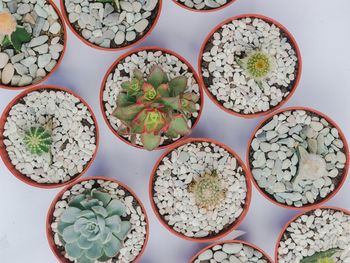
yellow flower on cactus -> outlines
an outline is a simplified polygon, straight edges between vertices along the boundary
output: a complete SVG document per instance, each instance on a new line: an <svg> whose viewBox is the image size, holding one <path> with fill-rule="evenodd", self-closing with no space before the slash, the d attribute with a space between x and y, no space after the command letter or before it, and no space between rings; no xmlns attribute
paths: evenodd
<svg viewBox="0 0 350 263"><path fill-rule="evenodd" d="M14 32L16 31L17 23L15 19L9 12L5 11L1 11L0 14L0 34L5 35L10 35Z"/></svg>

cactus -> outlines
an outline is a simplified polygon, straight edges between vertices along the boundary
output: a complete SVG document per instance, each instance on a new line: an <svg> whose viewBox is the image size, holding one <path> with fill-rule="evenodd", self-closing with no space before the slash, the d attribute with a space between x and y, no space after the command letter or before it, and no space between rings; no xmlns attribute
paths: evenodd
<svg viewBox="0 0 350 263"><path fill-rule="evenodd" d="M32 38L30 34L21 26L17 25L16 19L8 12L6 11L1 11L0 14L0 35L4 35L1 45L4 49L9 47L11 46L17 51L21 51L22 44L29 42Z"/></svg>
<svg viewBox="0 0 350 263"><path fill-rule="evenodd" d="M190 133L190 128L188 124L188 119L191 115L191 113L196 111L196 103L200 99L196 94L189 92L185 92L187 87L187 78L182 75L170 80L167 75L160 67L156 65L151 69L150 74L145 81L143 77L143 73L138 70L134 70L132 79L121 84L122 89L117 98L117 106L113 114L116 117L123 123L122 127L119 132L123 135L130 135L132 144L136 142L136 134L140 134L142 143L145 149L149 150L153 150L160 145L162 135L172 138L176 138Z"/></svg>
<svg viewBox="0 0 350 263"><path fill-rule="evenodd" d="M198 206L206 209L211 210L217 207L225 198L226 194L226 190L223 186L221 181L216 172L215 171L211 174L206 174L200 177L198 180L191 183L188 190L194 195L195 201Z"/></svg>
<svg viewBox="0 0 350 263"><path fill-rule="evenodd" d="M119 199L114 199L107 193L93 189L75 197L69 202L68 207L63 213L58 224L58 232L60 239L63 243L68 256L74 259L79 263L93 263L97 261L105 261L116 256L119 252L127 235L131 228L130 221L122 221L121 217L126 213L126 207Z"/></svg>
<svg viewBox="0 0 350 263"><path fill-rule="evenodd" d="M50 131L46 128L41 126L36 126L38 127L32 127L28 130L25 133L25 135L23 141L29 151L33 154L41 155L41 154L50 152L49 151L52 143L51 135Z"/></svg>
<svg viewBox="0 0 350 263"><path fill-rule="evenodd" d="M335 263L335 260L331 258L334 254L340 251L339 249L333 249L335 248L325 251L316 253L313 255L309 257L307 257L301 260L301 263Z"/></svg>

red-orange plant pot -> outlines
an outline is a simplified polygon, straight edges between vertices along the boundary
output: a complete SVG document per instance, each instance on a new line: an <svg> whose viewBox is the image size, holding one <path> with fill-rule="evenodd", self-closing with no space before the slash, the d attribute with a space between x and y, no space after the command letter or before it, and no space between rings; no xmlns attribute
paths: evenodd
<svg viewBox="0 0 350 263"><path fill-rule="evenodd" d="M55 218L54 213L57 203L62 199L66 192L70 190L75 186L83 182L88 182L91 180L97 181L101 180L105 182L110 182L118 185L118 187L127 194L131 195L133 197L137 204L141 209L144 216L145 226L145 230L146 230L144 242L141 249L138 254L131 262L138 262L142 256L145 251L148 242L149 236L149 223L145 208L140 200L137 196L129 187L122 183L112 178L101 176L93 176L91 177L83 178L69 185L59 192L54 199L51 204L48 211L46 221L46 235L50 249L60 263L71 263L71 261L64 256L64 249L59 249L55 242L55 234L52 228L52 224Z"/></svg>
<svg viewBox="0 0 350 263"><path fill-rule="evenodd" d="M149 47L143 47L132 50L121 56L110 66L105 75L102 82L100 90L100 108L105 122L114 135L124 142L130 145L140 149L145 148L141 145L137 144L133 144L126 138L120 135L116 129L112 125L106 114L106 101L104 101L104 93L106 89L106 84L110 75L113 73L120 63L122 63L127 58L129 58L133 55L143 51L148 52L156 52L158 51L165 55L171 55L175 57L185 65L187 66L189 72L193 74L193 79L198 86L198 94L200 98L198 103L200 107L198 111L198 115L192 123L191 131L193 130L199 122L204 104L204 94L202 86L198 76L195 70L187 60L180 55L170 50L154 46ZM156 149L162 149L166 148L180 140L184 137L181 137L175 141L174 141L169 144L162 144Z"/></svg>
<svg viewBox="0 0 350 263"><path fill-rule="evenodd" d="M61 52L56 64L50 72L44 77L38 81L34 83L27 85L23 86L19 86L3 85L0 81L0 88L11 90L18 90L29 89L39 85L40 84L47 80L59 67L63 59L65 52L67 44L67 33L66 26L64 22L64 19L61 13L58 8L52 0L46 0L53 8L58 16L60 21L60 25L62 26L63 34L63 47L64 45L62 52Z"/></svg>
<svg viewBox="0 0 350 263"><path fill-rule="evenodd" d="M246 160L248 169L248 175L252 181L256 188L266 199L275 204L283 208L298 210L313 209L318 207L322 204L328 201L335 196L344 184L346 180L348 174L349 168L349 148L344 134L338 125L329 117L323 113L314 109L306 107L297 106L295 107L290 107L283 109L271 114L262 120L257 126L254 130L252 134L248 143L246 156ZM319 201L312 204L306 204L301 207L297 207L285 204L279 202L260 187L259 186L252 173L251 153L252 147L252 143L255 137L258 130L265 124L274 116L284 112L291 111L295 110L300 110L312 113L324 119L334 127L338 132L340 138L344 145L344 153L346 156L346 161L340 181L333 191L327 196Z"/></svg>
<svg viewBox="0 0 350 263"><path fill-rule="evenodd" d="M191 8L187 6L186 5L179 2L180 1L173 0L174 3L179 6L187 10L200 13L208 13L212 12L219 11L229 6L235 2L237 1L235 0L230 0L225 4L219 7L215 8L201 9Z"/></svg>
<svg viewBox="0 0 350 263"><path fill-rule="evenodd" d="M60 0L60 5L62 12L64 20L67 24L70 29L77 38L81 41L88 46L97 50L106 51L121 51L132 47L138 44L147 38L152 32L156 26L160 17L162 9L163 1L164 0L159 0L158 5L156 8L157 12L152 24L147 31L142 34L137 40L125 45L121 45L120 47L114 47L110 48L101 46L90 42L82 36L72 24L69 19L68 16L65 4L65 0Z"/></svg>
<svg viewBox="0 0 350 263"><path fill-rule="evenodd" d="M260 117L269 114L283 106L294 94L299 84L301 78L302 68L302 58L301 54L300 49L295 39L288 29L281 24L277 21L271 18L258 14L244 14L232 17L222 22L217 26L208 34L203 43L201 47L198 59L198 70L201 81L205 91L208 96L212 102L224 111L238 117L249 118L247 119ZM229 109L223 106L223 105L214 95L209 89L208 84L206 84L204 78L202 70L203 68L203 54L205 53L207 45L211 40L216 32L220 30L223 26L232 22L233 21L243 19L246 18L257 18L262 20L279 28L286 36L292 47L295 51L297 59L297 65L295 74L296 74L294 82L287 96L283 98L283 100L275 106L267 110L254 113L247 114Z"/></svg>
<svg viewBox="0 0 350 263"><path fill-rule="evenodd" d="M343 213L348 216L350 216L350 211L347 210L342 208L331 206L321 206L317 207L314 207L302 212L295 216L290 220L288 222L283 228L278 236L275 248L275 261L276 263L280 262L279 260L279 256L278 252L280 243L282 240L289 227L290 227L293 223L294 225L296 220L304 215L310 214L311 213L318 209L325 210L332 210L339 211ZM304 232L307 233L309 233L309 231ZM334 221L330 222L333 223L333 222ZM292 230L294 228L293 226Z"/></svg>
<svg viewBox="0 0 350 263"><path fill-rule="evenodd" d="M262 258L260 259L264 259L267 260L268 263L273 263L272 259L261 249L258 247L248 242L239 240L230 240L226 241L223 241L217 242L206 247L200 250L196 255L192 257L188 263L194 263L196 259L198 259L199 256L207 250L217 246L222 246L226 244L241 244L241 245L249 247L261 253L262 254Z"/></svg>
<svg viewBox="0 0 350 263"><path fill-rule="evenodd" d="M28 185L40 188L48 189L61 187L69 184L77 180L87 171L94 160L98 149L99 141L99 133L98 124L93 112L91 108L84 99L70 90L66 88L50 85L44 85L28 89L22 92L13 99L7 106L3 112L1 117L0 124L0 155L2 160L6 166L15 177ZM91 114L95 127L95 133L96 147L94 151L93 155L89 162L84 167L83 171L76 176L72 177L71 180L61 183L39 183L26 176L16 169L15 165L13 165L10 159L4 143L4 135L3 137L5 123L7 122L7 118L13 106L21 100L28 94L35 91L39 91L42 90L47 90L62 91L72 95L75 97L88 108L90 114Z"/></svg>
<svg viewBox="0 0 350 263"><path fill-rule="evenodd" d="M220 239L227 235L234 230L237 229L244 219L249 210L252 194L252 188L251 183L248 177L246 176L248 171L247 170L244 163L236 153L230 148L226 145L222 143L212 139L208 138L188 138L184 140L176 143L166 150L161 156L156 163L153 169L150 177L149 188L149 196L152 208L153 211L161 224L169 231L176 236L188 241L204 243L207 242L212 242L216 240ZM174 230L160 213L157 205L154 200L155 192L154 188L155 184L156 175L158 168L162 163L164 158L171 155L172 152L180 147L192 143L206 143L214 145L219 147L227 151L230 156L236 160L236 165L237 169L241 169L242 173L245 178L245 198L244 203L242 207L243 210L239 216L235 220L235 221L224 227L220 232L203 237L189 237L184 234Z"/></svg>

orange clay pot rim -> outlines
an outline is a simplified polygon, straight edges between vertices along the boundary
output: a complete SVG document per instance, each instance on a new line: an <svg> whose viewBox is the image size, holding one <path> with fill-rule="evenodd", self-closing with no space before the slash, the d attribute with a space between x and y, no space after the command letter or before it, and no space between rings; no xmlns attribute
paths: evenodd
<svg viewBox="0 0 350 263"><path fill-rule="evenodd" d="M0 138L0 155L2 160L6 166L15 177L25 183L31 186L45 189L49 189L56 188L71 184L79 179L89 168L93 162L96 156L97 151L99 146L99 129L97 120L91 108L87 102L81 97L72 91L66 88L52 85L43 85L24 90L13 99L11 101L6 107L2 114L0 124L1 137ZM13 106L20 100L27 95L32 92L38 91L40 90L53 90L66 92L72 95L80 100L88 109L94 122L95 127L96 141L96 147L92 157L82 172L67 182L50 184L45 184L36 182L30 178L20 173L11 162L3 142L2 133L5 124L9 113Z"/></svg>
<svg viewBox="0 0 350 263"><path fill-rule="evenodd" d="M290 225L292 223L300 217L305 214L318 209L324 210L328 209L335 210L342 212L350 216L350 211L346 210L346 209L334 206L321 206L310 209L309 209L298 214L288 221L288 223L284 226L277 239L276 245L275 248L275 262L278 263L278 251L279 245L284 233L285 233L287 229Z"/></svg>
<svg viewBox="0 0 350 263"><path fill-rule="evenodd" d="M249 119L264 116L269 114L279 109L292 97L296 90L299 84L301 78L302 72L302 58L301 54L300 49L293 35L289 32L287 28L277 21L269 17L263 15L257 14L244 14L235 16L225 20L215 27L206 37L201 47L198 59L198 73L204 89L207 95L211 101L224 111L232 115ZM275 25L287 35L289 40L292 44L297 56L298 62L298 66L297 75L293 86L288 96L283 99L277 106L273 107L267 111L257 113L249 114L244 114L233 111L224 107L209 90L208 87L206 87L202 73L202 59L205 48L208 42L214 33L225 25L235 20L252 17L253 18L258 18Z"/></svg>
<svg viewBox="0 0 350 263"><path fill-rule="evenodd" d="M198 123L200 119L204 105L204 94L202 84L195 70L189 62L183 57L177 53L169 49L162 48L157 46L147 46L131 50L119 57L108 69L105 75L101 84L100 93L100 108L105 122L109 128L113 133L115 135L122 141L127 144L136 148L143 149L145 150L143 146L133 144L129 141L118 134L118 132L114 130L109 121L105 113L103 98L103 93L105 89L105 85L108 77L115 69L119 63L127 57L133 54L144 51L160 51L177 57L180 61L188 66L188 72L191 72L198 85L200 97L200 108L198 112L196 119L191 128L192 132ZM184 140L187 136L183 136L176 141L167 145L160 146L154 150L165 149L177 142Z"/></svg>
<svg viewBox="0 0 350 263"><path fill-rule="evenodd" d="M99 180L110 181L116 183L120 186L128 191L136 200L140 206L145 216L146 228L146 236L141 250L137 256L132 262L138 262L141 257L145 251L149 238L149 221L146 210L143 204L133 190L128 186L113 178L101 176L92 176L90 177L82 178L68 185L57 194L51 204L48 211L46 218L46 234L47 240L51 250L59 262L64 263L71 262L62 255L63 254L58 254L56 250L58 250L54 240L53 234L51 228L52 218L56 203L61 199L64 193L75 185L84 181L95 180Z"/></svg>
<svg viewBox="0 0 350 263"><path fill-rule="evenodd" d="M55 4L52 0L46 0L54 9L58 16L60 21L60 25L62 26L63 32L63 49L57 62L53 69L44 77L35 83L19 87L15 86L9 86L0 84L0 88L2 89L13 90L18 90L29 89L35 87L39 85L43 82L45 81L57 70L61 63L65 53L67 44L67 32L66 27L63 16Z"/></svg>
<svg viewBox="0 0 350 263"><path fill-rule="evenodd" d="M121 51L132 47L136 45L147 38L152 32L157 24L161 14L163 4L163 0L158 0L158 12L153 23L148 31L138 40L129 45L117 48L110 48L102 47L96 44L91 43L78 33L71 23L70 23L65 6L65 0L60 0L60 5L62 12L64 20L67 24L70 29L76 37L88 46L98 50L107 51Z"/></svg>
<svg viewBox="0 0 350 263"><path fill-rule="evenodd" d="M249 140L247 147L246 159L248 171L248 175L253 183L255 187L260 193L262 195L268 200L273 203L283 208L294 210L308 210L315 209L319 207L323 204L328 201L335 196L345 183L348 174L349 168L349 149L348 144L344 135L344 134L338 125L329 117L325 114L317 110L311 108L300 106L294 106L283 109L279 110L268 116L261 121L254 130ZM340 136L340 138L344 144L344 152L346 156L346 162L343 174L342 179L336 189L324 199L317 203L305 205L301 207L297 207L285 205L278 202L274 199L265 193L258 185L253 175L252 174L252 170L249 157L251 145L256 133L261 127L265 122L274 116L282 113L288 111L292 111L294 110L302 110L310 112L318 115L323 118L332 125L336 128Z"/></svg>
<svg viewBox="0 0 350 263"><path fill-rule="evenodd" d="M249 210L251 202L252 194L252 187L249 176L246 176L246 186L247 188L245 201L242 212L238 218L226 229L214 236L201 238L188 237L176 231L171 227L167 223L159 213L159 211L153 199L153 183L156 172L162 160L166 156L174 150L181 146L189 143L204 142L211 143L216 145L224 149L237 160L237 162L242 168L245 175L248 175L248 171L244 163L237 153L228 146L222 143L210 138L188 138L174 144L165 151L159 158L154 166L150 177L149 186L149 197L152 208L153 211L160 223L169 231L176 236L188 241L196 242L201 243L212 242L216 240L220 239L227 235L234 230L238 228L246 216Z"/></svg>
<svg viewBox="0 0 350 263"><path fill-rule="evenodd" d="M191 8L186 6L182 4L177 1L173 0L174 3L183 8L190 11L200 13L209 13L221 10L229 6L238 0L229 0L231 1L219 7L210 9L206 9L204 10Z"/></svg>
<svg viewBox="0 0 350 263"><path fill-rule="evenodd" d="M245 245L254 249L258 251L271 263L273 263L272 259L270 257L267 253L257 246L245 241L239 240L225 240L227 241L222 241L211 244L205 247L198 252L192 257L188 263L194 263L194 262L198 257L200 255L207 250L212 248L218 245L231 244L240 244Z"/></svg>

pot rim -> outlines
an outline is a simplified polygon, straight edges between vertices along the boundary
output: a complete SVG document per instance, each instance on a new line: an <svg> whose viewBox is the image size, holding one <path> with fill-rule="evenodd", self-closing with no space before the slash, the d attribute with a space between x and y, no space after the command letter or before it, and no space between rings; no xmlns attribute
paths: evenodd
<svg viewBox="0 0 350 263"><path fill-rule="evenodd" d="M217 11L219 11L227 7L228 7L234 3L238 0L229 0L231 1L217 8L203 10L190 8L186 6L181 4L178 2L174 0L173 1L174 3L179 6L189 11L195 12L198 13L211 13Z"/></svg>

